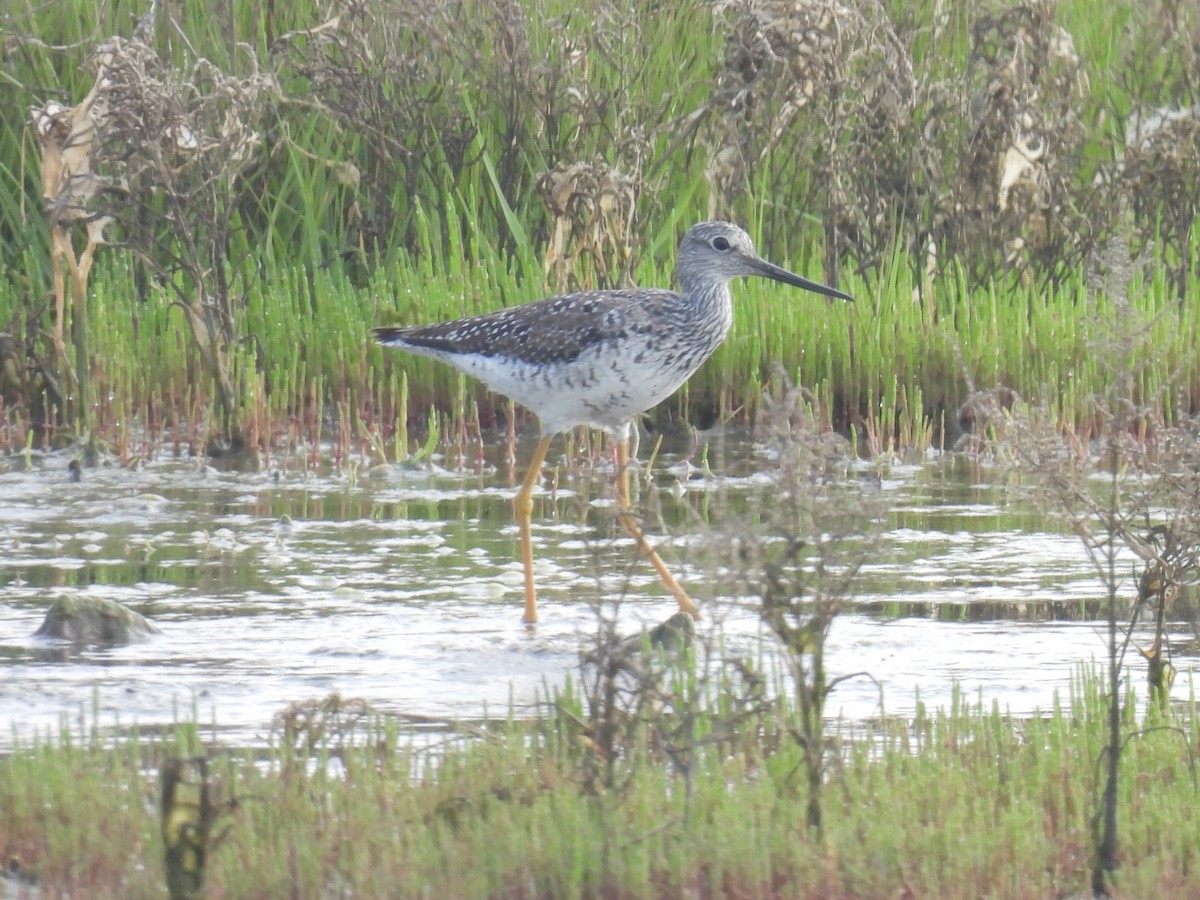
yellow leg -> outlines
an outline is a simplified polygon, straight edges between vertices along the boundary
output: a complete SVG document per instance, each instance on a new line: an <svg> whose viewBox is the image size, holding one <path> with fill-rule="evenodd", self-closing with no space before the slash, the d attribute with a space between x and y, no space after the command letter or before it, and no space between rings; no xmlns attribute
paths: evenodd
<svg viewBox="0 0 1200 900"><path fill-rule="evenodd" d="M628 460L628 441L621 441L617 447L617 488L618 518L624 528L634 540L641 553L647 557L657 572L663 584L675 597L681 610L697 620L701 619L701 613L669 571L655 550L651 547L644 534L630 512Z"/></svg>
<svg viewBox="0 0 1200 900"><path fill-rule="evenodd" d="M552 437L543 437L536 448L524 481L514 500L514 506L520 530L521 552L524 574L525 602L523 623L536 623L538 619L535 587L533 571L533 556L531 536L532 493L539 479L541 468L551 442Z"/></svg>

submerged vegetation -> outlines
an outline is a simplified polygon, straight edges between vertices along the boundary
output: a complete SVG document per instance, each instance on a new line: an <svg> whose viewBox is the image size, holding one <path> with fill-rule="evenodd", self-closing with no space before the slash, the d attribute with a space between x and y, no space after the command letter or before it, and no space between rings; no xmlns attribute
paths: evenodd
<svg viewBox="0 0 1200 900"><path fill-rule="evenodd" d="M776 297L759 284L740 287L735 334L685 390L654 415L701 425L750 414L772 362L820 397L833 427L854 430L875 451L954 441L960 404L973 389L999 387L1052 404L1060 426L1088 430L1087 397L1103 388L1082 340L1092 308L1110 302L1097 286L1115 257L1127 259L1130 301L1148 315L1162 311L1155 363L1143 371L1151 425L1197 412L1195 199L1200 194L1193 7L1173 2L1119 4L1096 17L1094 0L1012 6L861 3L592 3L585 11L553 0L335 4L332 15L310 4L226 4L218 10L64 1L10 5L0 20L6 47L0 165L0 447L53 446L85 434L123 455L162 443L263 452L321 432L403 458L436 407L444 434L503 421L494 397L436 365L384 354L365 335L379 321L421 321L478 312L576 286L668 283L676 239L697 218L728 217L748 224L767 255L846 287L860 299L851 310Z"/></svg>

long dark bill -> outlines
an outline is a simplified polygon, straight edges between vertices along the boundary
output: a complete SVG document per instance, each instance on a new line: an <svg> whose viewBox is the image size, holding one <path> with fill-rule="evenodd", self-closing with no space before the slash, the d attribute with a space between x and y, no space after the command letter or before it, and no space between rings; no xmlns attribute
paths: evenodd
<svg viewBox="0 0 1200 900"><path fill-rule="evenodd" d="M854 299L851 295L817 282L795 274L759 258L748 260L757 271L757 275L813 292L850 302Z"/></svg>

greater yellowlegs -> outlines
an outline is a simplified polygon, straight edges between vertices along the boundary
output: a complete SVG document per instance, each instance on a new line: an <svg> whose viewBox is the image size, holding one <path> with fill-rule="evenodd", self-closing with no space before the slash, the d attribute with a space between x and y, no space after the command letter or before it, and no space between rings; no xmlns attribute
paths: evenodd
<svg viewBox="0 0 1200 900"><path fill-rule="evenodd" d="M672 395L722 343L733 321L729 283L736 276L761 276L835 298L851 300L849 295L782 269L758 257L746 231L728 222L703 222L692 227L681 241L675 272L680 292L651 288L586 291L551 297L483 315L423 326L374 328L378 342L447 362L536 413L543 432L514 503L519 525L525 589L524 622L538 621L530 528L533 492L553 435L581 425L605 429L616 443L618 519L686 613L699 619L699 611L650 545L629 509L628 441L632 419Z"/></svg>

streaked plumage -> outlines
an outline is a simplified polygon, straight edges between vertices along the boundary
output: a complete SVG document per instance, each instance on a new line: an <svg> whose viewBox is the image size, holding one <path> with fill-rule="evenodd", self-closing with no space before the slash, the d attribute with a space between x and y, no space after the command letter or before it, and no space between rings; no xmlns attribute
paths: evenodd
<svg viewBox="0 0 1200 900"><path fill-rule="evenodd" d="M548 298L488 314L429 325L375 328L378 342L448 362L539 415L543 437L516 501L522 528L522 553L526 568L526 622L537 621L528 520L532 492L551 436L582 424L606 429L618 441L618 498L624 510L628 497L624 468L630 424L636 416L672 395L724 340L733 321L729 280L746 274L764 277L849 301L848 295L783 270L757 257L747 232L729 222L704 222L690 229L681 242L675 272L680 292L654 288L579 292ZM650 559L685 611L697 617L699 612L667 572L631 517L622 513L622 522Z"/></svg>

